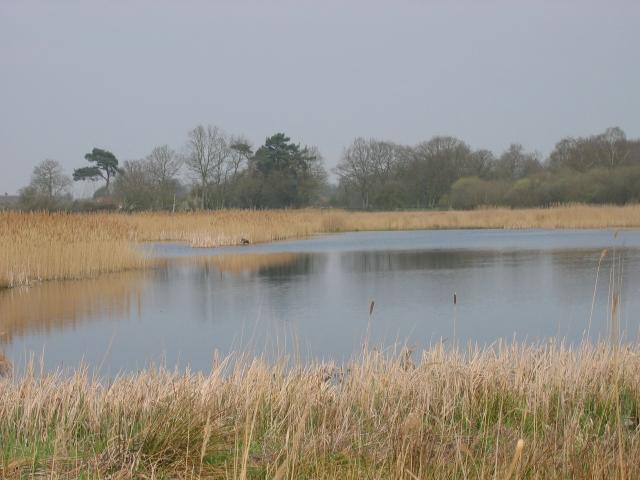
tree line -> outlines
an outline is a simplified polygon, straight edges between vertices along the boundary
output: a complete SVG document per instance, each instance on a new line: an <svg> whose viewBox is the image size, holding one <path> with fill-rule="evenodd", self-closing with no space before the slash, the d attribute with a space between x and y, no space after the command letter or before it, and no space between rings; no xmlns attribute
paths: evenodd
<svg viewBox="0 0 640 480"><path fill-rule="evenodd" d="M469 209L481 206L533 207L571 202L623 204L640 201L640 139L631 139L618 127L608 128L605 132L585 137L568 137L560 140L545 160L536 151L526 151L521 144L512 144L498 155L487 149L473 149L461 139L449 136L437 136L413 146L375 139L356 138L345 150L333 171L338 183L330 184L319 148L294 142L283 132L268 137L256 150L244 136L227 135L220 127L199 125L188 133L184 146L178 152L167 145L157 146L143 159L120 162L111 151L95 148L85 155L86 165L73 170L74 181L104 181L91 201L74 201L69 194L72 181L55 160L45 160L34 169L30 185L20 191L20 203L24 209L117 208L127 210L182 210L227 208L295 208L319 205L363 209L423 209L444 208Z"/></svg>
<svg viewBox="0 0 640 480"><path fill-rule="evenodd" d="M346 149L336 169L339 181L336 199L338 204L369 209L418 208L455 208L468 209L484 205L518 207L541 206L571 202L623 204L640 200L640 140L629 140L620 128L613 127L600 134L576 138L564 138L557 143L547 159L542 159L540 153L527 151L519 144L512 144L499 155L485 149L474 150L463 140L448 136L437 136L415 146L406 146L380 140L358 138Z"/></svg>
<svg viewBox="0 0 640 480"><path fill-rule="evenodd" d="M220 127L199 125L189 132L185 144L179 152L167 145L157 146L143 159L120 162L112 152L97 147L84 156L89 165L74 169L72 177L74 181L102 181L103 185L95 191L92 200L73 200L70 194L72 182L58 161L46 160L34 168L30 185L20 190L20 205L26 209L85 209L116 208L129 211L140 210L173 210L216 209L228 207L249 208L296 208L320 204L327 187L327 174L318 148L294 143L284 132L271 135L256 151L244 136L227 135Z"/></svg>

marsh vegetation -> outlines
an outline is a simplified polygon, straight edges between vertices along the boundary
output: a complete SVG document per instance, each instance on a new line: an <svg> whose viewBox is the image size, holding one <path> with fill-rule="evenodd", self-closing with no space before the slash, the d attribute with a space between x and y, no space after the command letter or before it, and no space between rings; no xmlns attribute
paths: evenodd
<svg viewBox="0 0 640 480"><path fill-rule="evenodd" d="M82 368L71 375L37 373L37 366L17 380L0 380L1 477L43 476L57 478L385 478L636 478L640 473L637 459L640 455L640 357L635 346L584 345L574 349L558 344L531 346L501 344L489 349L448 349L438 345L413 357L405 349L390 353L367 348L344 366L330 362L299 366L285 359L274 364L255 357L234 356L214 359L211 373L201 374L154 369L118 377L106 383Z"/></svg>
<svg viewBox="0 0 640 480"><path fill-rule="evenodd" d="M210 247L240 244L243 237L254 243L306 237L317 234L353 231L437 229L497 228L514 229L537 228L555 229L560 228L631 228L640 226L640 206L599 206L569 205L542 209L526 209L516 210L496 208L466 211L351 212L332 209L270 210L229 210L176 214L147 212L138 214L100 213L83 214L0 211L0 287L10 287L44 280L88 278L102 273L146 267L152 262L134 247L145 242L180 241L195 247Z"/></svg>

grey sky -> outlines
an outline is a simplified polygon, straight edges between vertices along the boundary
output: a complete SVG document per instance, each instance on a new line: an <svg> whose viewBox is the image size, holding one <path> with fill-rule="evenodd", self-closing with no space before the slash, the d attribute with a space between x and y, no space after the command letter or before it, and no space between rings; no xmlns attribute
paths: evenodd
<svg viewBox="0 0 640 480"><path fill-rule="evenodd" d="M440 133L459 136L474 146L500 151L515 140L546 155L561 136L593 134L618 124L632 137L640 137L640 2L624 1L341 1L149 1L123 2L67 1L37 2L0 0L0 192L14 192L28 182L33 165L46 158L59 159L68 171L84 163L83 155L94 146L110 149L122 160L144 157L154 145L166 143L180 149L189 130L199 123L217 124L230 133L245 134L257 145L275 131L284 131L297 141L318 146L332 167L343 149L355 136L370 136L412 144Z"/></svg>

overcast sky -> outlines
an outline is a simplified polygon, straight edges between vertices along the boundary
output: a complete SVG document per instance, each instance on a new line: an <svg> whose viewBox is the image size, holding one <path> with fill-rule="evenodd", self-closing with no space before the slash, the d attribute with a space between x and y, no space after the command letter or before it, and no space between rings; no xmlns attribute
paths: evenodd
<svg viewBox="0 0 640 480"><path fill-rule="evenodd" d="M229 133L244 134L257 146L273 132L284 131L296 141L320 147L329 168L336 164L344 147L357 135L413 144L437 134L458 135L475 148L489 148L499 152L515 141L546 156L560 137L593 134L617 124L631 137L640 137L640 1L549 0L511 1L256 1L16 1L0 0L0 192L14 193L27 183L34 165L47 157L61 161L68 172L84 163L83 155L95 146L112 150L121 160L142 158L156 145L166 143L178 149L184 144L187 131L199 123L219 125Z"/></svg>

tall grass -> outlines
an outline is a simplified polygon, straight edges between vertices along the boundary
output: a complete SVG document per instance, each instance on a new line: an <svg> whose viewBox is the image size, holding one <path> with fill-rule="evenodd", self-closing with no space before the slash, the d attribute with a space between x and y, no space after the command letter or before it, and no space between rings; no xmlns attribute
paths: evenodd
<svg viewBox="0 0 640 480"><path fill-rule="evenodd" d="M472 211L419 212L349 212L338 210L275 210L271 211L237 210L175 214L161 213L122 214L112 213L81 214L0 212L0 287L10 287L50 279L86 278L102 273L147 266L151 262L135 249L135 243L157 241L184 241L195 247L211 247L240 244L243 238L253 243L307 237L314 234L352 231L464 228L640 228L640 205L622 207L570 205L545 209L510 210L506 209L488 209Z"/></svg>
<svg viewBox="0 0 640 480"><path fill-rule="evenodd" d="M0 286L9 287L27 284L43 280L85 278L103 273L143 267L148 261L136 251L132 242L135 238L135 232L130 230L130 225L122 221L115 215L73 215L61 213L34 213L0 212Z"/></svg>
<svg viewBox="0 0 640 480"><path fill-rule="evenodd" d="M403 353L392 355L367 349L349 364L318 363L302 366L241 356L215 360L210 374L179 373L156 369L103 381L82 369L72 375L28 373L21 378L0 380L0 475L4 478L22 478L33 475L55 478L369 478L640 478L640 428L640 353L637 347L614 348L604 345L584 345L574 349L560 345L532 346L513 344L489 348L447 349L437 345L408 363Z"/></svg>

